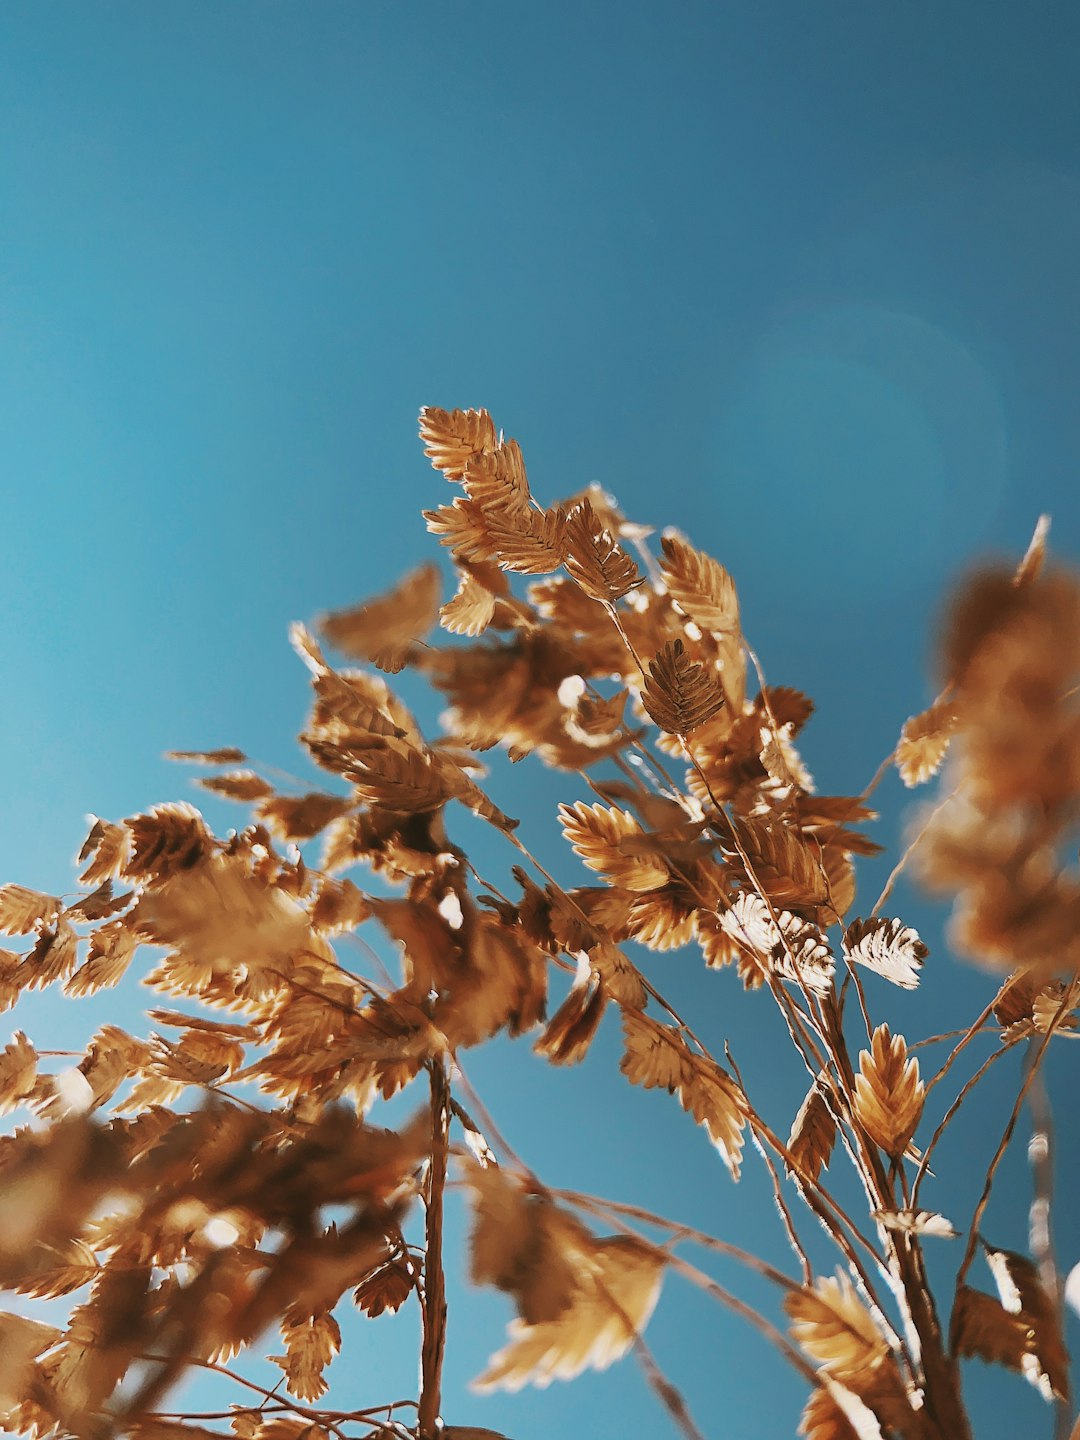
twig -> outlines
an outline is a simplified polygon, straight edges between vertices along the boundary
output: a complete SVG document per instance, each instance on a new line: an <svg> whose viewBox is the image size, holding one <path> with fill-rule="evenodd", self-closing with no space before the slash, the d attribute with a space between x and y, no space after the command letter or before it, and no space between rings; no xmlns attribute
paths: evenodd
<svg viewBox="0 0 1080 1440"><path fill-rule="evenodd" d="M922 1155L912 1186L912 1207L916 1206L923 1178L928 1173L930 1158L942 1134L970 1093L977 1085L993 1063L1005 1055L1012 1046L1007 1042L1001 1048L993 1052L967 1081L945 1113L932 1135Z"/></svg>
<svg viewBox="0 0 1080 1440"><path fill-rule="evenodd" d="M1030 1054L1026 1075L988 1169L982 1190L971 1220L963 1258L956 1277L955 1286L957 1293L963 1284L973 1259L978 1239L979 1226L987 1206L997 1170L1012 1138L1025 1099L1034 1081L1056 1027L1075 1001L1075 992L1080 981L1074 980L1067 989L1041 1040Z"/></svg>
<svg viewBox="0 0 1080 1440"><path fill-rule="evenodd" d="M888 877L884 887L870 913L871 917L878 915L911 857L928 832L939 815L955 797L957 791L953 790L937 805L908 845Z"/></svg>

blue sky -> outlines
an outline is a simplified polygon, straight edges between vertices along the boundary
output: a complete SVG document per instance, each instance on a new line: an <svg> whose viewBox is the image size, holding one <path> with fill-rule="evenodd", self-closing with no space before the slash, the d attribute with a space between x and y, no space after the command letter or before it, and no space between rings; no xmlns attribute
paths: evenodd
<svg viewBox="0 0 1080 1440"><path fill-rule="evenodd" d="M928 636L950 582L976 556L1022 551L1039 511L1052 512L1057 553L1080 557L1080 325L1080 105L1075 82L1080 12L1071 4L641 4L209 3L9 3L0 10L0 476L3 560L0 570L0 877L50 889L67 886L86 812L116 816L193 792L163 750L228 743L289 770L305 702L304 673L285 643L287 623L378 591L433 548L418 512L446 498L414 435L419 405L484 406L523 444L535 492L548 501L599 480L638 521L678 525L735 574L748 633L772 680L805 688L820 702L803 750L824 792L859 790L933 687ZM672 1101L619 1087L613 1033L578 1074L552 1074L506 1046L473 1062L522 1151L552 1181L634 1198L785 1256L754 1164L737 1190ZM751 1440L793 1431L802 1391L758 1341L671 1284L649 1333L708 1434ZM536 1440L560 1426L599 1435L667 1433L633 1366L514 1400L469 1398L463 1386L498 1341L505 1307L486 1295L459 1301L448 1363L448 1418ZM777 1129L789 1122L796 1075L775 1067L771 1017L723 976L696 974L687 952L657 970L774 1095ZM897 1006L913 1034L974 1014L992 982L947 960L938 910L900 894L936 947L922 994ZM1023 1383L978 1368L971 1375L979 1437L1012 1436L1043 1417ZM495 796L513 813L532 812L554 855L553 791L540 775L514 772ZM1004 1177L997 1240L1023 1248L1026 1181L1022 1151ZM411 1389L414 1360L364 1331L358 1354ZM85 1027L84 1011L50 1002L33 1013L36 1036ZM894 780L882 787L881 839L895 841L911 802ZM997 1140L990 1104L958 1131L979 1165ZM1080 1260L1080 1215L1059 1215L1065 1261ZM975 1199L961 1174L938 1203L964 1217ZM204 806L221 828L239 812Z"/></svg>

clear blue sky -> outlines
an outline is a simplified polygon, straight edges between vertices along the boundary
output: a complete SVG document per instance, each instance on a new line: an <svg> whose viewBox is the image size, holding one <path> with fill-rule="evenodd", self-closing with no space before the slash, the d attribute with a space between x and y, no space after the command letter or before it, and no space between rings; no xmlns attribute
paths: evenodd
<svg viewBox="0 0 1080 1440"><path fill-rule="evenodd" d="M418 513L446 496L414 437L419 405L486 406L523 443L535 491L550 500L598 480L640 521L679 525L734 572L750 637L773 680L806 688L820 701L803 749L823 791L861 789L908 715L932 695L927 635L951 577L978 555L1022 550L1040 510L1052 511L1057 552L1080 557L1080 88L1080 10L1072 3L640 3L444 4L10 0L0 10L0 745L0 878L65 888L87 811L114 817L193 792L162 751L230 742L288 770L306 696L285 626L380 589L433 546ZM583 1074L553 1075L503 1047L474 1066L522 1151L551 1180L638 1199L786 1257L753 1159L738 1190L672 1101L620 1088L615 1034L605 1035ZM648 1335L710 1436L762 1440L793 1431L802 1389L762 1345L672 1282ZM654 1436L670 1432L629 1361L606 1376L509 1399L475 1400L463 1388L498 1340L506 1307L488 1296L452 1303L447 1418L534 1440L554 1434ZM778 1130L790 1122L796 1076L772 1069L772 1018L724 976L696 974L686 952L656 970L760 1081ZM901 896L936 947L921 996L898 1005L912 1035L974 1013L992 982L951 965L940 942L940 914ZM1020 1381L976 1368L971 1375L980 1440L1035 1432L1043 1407ZM979 1111L962 1131L972 1172L944 1178L935 1204L965 1221L974 1199L971 1176L995 1144L992 1114ZM414 1365L365 1331L358 1338L358 1398L375 1399L381 1374L408 1392ZM1023 1249L1026 1178L1021 1150L1006 1176L993 1239ZM513 813L554 808L543 778L515 772L498 796ZM48 1001L32 1013L37 1036L84 1028L83 1011ZM895 840L909 802L894 781L883 787L882 839ZM1064 1262L1080 1260L1080 1214L1059 1215ZM239 812L205 806L220 827ZM1057 1078L1076 1077L1069 1046Z"/></svg>

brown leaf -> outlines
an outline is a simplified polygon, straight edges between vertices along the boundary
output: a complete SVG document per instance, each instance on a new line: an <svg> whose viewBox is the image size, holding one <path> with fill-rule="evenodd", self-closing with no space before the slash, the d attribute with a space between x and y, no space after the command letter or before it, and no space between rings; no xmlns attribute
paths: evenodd
<svg viewBox="0 0 1080 1440"><path fill-rule="evenodd" d="M620 1067L630 1082L648 1088L664 1088L678 1096L682 1105L706 1131L734 1179L738 1179L744 1131L748 1110L745 1098L736 1083L716 1062L690 1051L676 1031L632 1010L623 1010L625 1050Z"/></svg>
<svg viewBox="0 0 1080 1440"><path fill-rule="evenodd" d="M531 1325L518 1318L509 1323L510 1343L492 1359L486 1372L474 1383L476 1388L518 1390L527 1382L545 1386L552 1378L571 1379L586 1368L603 1369L622 1356L645 1327L658 1299L664 1264L654 1248L629 1237L595 1239L581 1249L577 1267L578 1285L572 1304L558 1319Z"/></svg>
<svg viewBox="0 0 1080 1440"><path fill-rule="evenodd" d="M724 705L724 692L703 664L688 657L682 639L677 639L666 643L649 664L648 676L640 700L650 716L661 729L672 734L685 735L715 715Z"/></svg>
<svg viewBox="0 0 1080 1440"><path fill-rule="evenodd" d="M329 642L350 657L368 661L380 669L392 673L398 672L407 664L416 642L424 637L435 622L439 611L440 578L438 568L432 564L425 564L412 571L387 593L354 607L330 613L320 618L319 629Z"/></svg>
<svg viewBox="0 0 1080 1440"><path fill-rule="evenodd" d="M785 1295L784 1308L792 1322L791 1334L800 1347L831 1376L843 1381L853 1381L875 1368L888 1351L888 1343L856 1293L847 1275L839 1270L836 1277L819 1277L812 1286Z"/></svg>
<svg viewBox="0 0 1080 1440"><path fill-rule="evenodd" d="M420 412L420 437L425 443L424 453L431 459L433 466L451 480L463 480L470 457L492 451L497 443L497 434L490 414L485 410L446 410L435 407L424 407Z"/></svg>
<svg viewBox="0 0 1080 1440"><path fill-rule="evenodd" d="M607 994L619 1004L637 1010L645 1009L647 994L644 983L639 972L624 952L609 939L604 938L587 950L589 963L600 977Z"/></svg>
<svg viewBox="0 0 1080 1440"><path fill-rule="evenodd" d="M214 851L214 841L199 812L186 802L174 802L153 807L147 812L128 819L125 824L131 837L132 853L126 862L122 873L129 879L141 880L151 885L161 883L197 866Z"/></svg>
<svg viewBox="0 0 1080 1440"><path fill-rule="evenodd" d="M1013 582L1018 588L1032 584L1038 579L1042 571L1045 560L1051 521L1049 514L1043 514L1038 517L1030 542L1013 578Z"/></svg>
<svg viewBox="0 0 1080 1440"><path fill-rule="evenodd" d="M66 918L76 923L104 919L126 908L133 898L133 892L125 892L114 896L111 880L105 880L92 892L66 908L64 913Z"/></svg>
<svg viewBox="0 0 1080 1440"><path fill-rule="evenodd" d="M559 812L564 837L589 868L603 875L615 885L634 891L649 891L664 885L669 879L669 870L656 856L645 854L637 855L622 846L624 841L640 837L645 833L635 817L625 810L578 802L574 805L560 805Z"/></svg>
<svg viewBox="0 0 1080 1440"><path fill-rule="evenodd" d="M964 1285L958 1290L951 1321L950 1346L953 1353L961 1357L975 1357L1020 1372L1028 1353L1030 1330L1024 1315L1007 1311L998 1299Z"/></svg>
<svg viewBox="0 0 1080 1440"><path fill-rule="evenodd" d="M811 1393L802 1413L797 1433L809 1440L861 1440L857 1432L829 1391L824 1385L819 1385Z"/></svg>
<svg viewBox="0 0 1080 1440"><path fill-rule="evenodd" d="M461 576L458 590L453 598L442 606L439 613L440 625L451 633L475 637L482 633L489 625L495 612L496 595L468 572Z"/></svg>
<svg viewBox="0 0 1080 1440"><path fill-rule="evenodd" d="M255 814L267 825L268 829L282 840L295 842L310 839L322 832L330 823L353 809L353 801L346 797L315 791L296 797L271 795L256 806Z"/></svg>
<svg viewBox="0 0 1080 1440"><path fill-rule="evenodd" d="M775 906L790 909L813 909L828 900L828 885L818 847L780 819L762 820L748 818L737 822L738 837L749 862L748 882L755 887L759 885Z"/></svg>
<svg viewBox="0 0 1080 1440"><path fill-rule="evenodd" d="M89 863L80 877L81 883L97 885L108 879L115 879L124 870L130 849L131 835L127 827L95 818L92 828L77 857L79 864L89 859Z"/></svg>
<svg viewBox="0 0 1080 1440"><path fill-rule="evenodd" d="M100 989L115 986L126 972L137 947L137 938L125 917L100 927L91 935L86 961L69 976L64 985L64 993L70 996L90 995Z"/></svg>
<svg viewBox="0 0 1080 1440"><path fill-rule="evenodd" d="M54 929L42 929L33 948L22 960L17 977L21 985L31 989L42 988L57 980L66 978L78 964L78 935L62 916Z"/></svg>
<svg viewBox="0 0 1080 1440"><path fill-rule="evenodd" d="M353 1296L356 1306L371 1318L376 1318L385 1312L395 1313L415 1290L416 1281L409 1261L400 1256L387 1262L367 1276L355 1290Z"/></svg>
<svg viewBox="0 0 1080 1440"><path fill-rule="evenodd" d="M242 769L211 776L200 777L197 782L202 788L230 799L243 802L261 799L274 794L273 787L250 769Z"/></svg>
<svg viewBox="0 0 1080 1440"><path fill-rule="evenodd" d="M566 556L567 534L567 517L559 506L545 511L526 510L516 513L505 511L484 512L483 521L489 540L489 548L467 557L476 560L493 560L504 570L531 575L550 573L559 568Z"/></svg>
<svg viewBox="0 0 1080 1440"><path fill-rule="evenodd" d="M11 1042L0 1053L0 1115L10 1113L29 1097L37 1076L37 1051L22 1031L16 1031Z"/></svg>
<svg viewBox="0 0 1080 1440"><path fill-rule="evenodd" d="M1044 1288L1035 1265L1024 1255L983 1245L1004 1309L1022 1320L1027 1330L1024 1354L1019 1365L1025 1376L1048 1401L1055 1397L1066 1401L1069 1396L1069 1358L1064 1342L1057 1308Z"/></svg>
<svg viewBox="0 0 1080 1440"><path fill-rule="evenodd" d="M590 599L607 603L613 603L643 582L633 561L622 549L597 516L589 499L585 497L569 514L566 524L566 570Z"/></svg>
<svg viewBox="0 0 1080 1440"><path fill-rule="evenodd" d="M502 512L512 516L521 514L529 508L531 497L521 449L516 439L508 439L491 449L472 455L467 463L463 479L464 488L470 499L484 512Z"/></svg>
<svg viewBox="0 0 1080 1440"><path fill-rule="evenodd" d="M825 995L832 991L835 962L821 931L814 925L792 912L768 906L756 893L744 890L720 916L720 925L738 944L750 964L744 968L744 981L751 989L771 973L805 987L816 994ZM750 979L757 971L756 981Z"/></svg>
<svg viewBox="0 0 1080 1440"><path fill-rule="evenodd" d="M8 1419L11 1411L26 1398L33 1380L33 1359L56 1343L63 1336L60 1329L23 1316L0 1311L0 1413Z"/></svg>
<svg viewBox="0 0 1080 1440"><path fill-rule="evenodd" d="M882 1024L874 1031L871 1051L859 1054L860 1072L855 1079L854 1108L856 1117L869 1138L894 1159L904 1153L921 1118L925 1089L919 1077L918 1060L909 1056L903 1036L891 1036L887 1025Z"/></svg>
<svg viewBox="0 0 1080 1440"><path fill-rule="evenodd" d="M14 884L8 884L0 887L0 933L11 935L28 934L40 925L49 925L63 908L60 899Z"/></svg>
<svg viewBox="0 0 1080 1440"><path fill-rule="evenodd" d="M353 752L343 763L342 772L354 785L358 798L372 806L408 814L414 814L437 809L450 797L444 780L430 758L409 744L387 740Z"/></svg>
<svg viewBox="0 0 1080 1440"><path fill-rule="evenodd" d="M341 1336L339 1327L333 1316L327 1313L306 1315L290 1312L281 1319L281 1332L287 1348L286 1358L268 1357L278 1363L284 1371L289 1392L304 1401L313 1401L325 1394L328 1386L322 1372L340 1350Z"/></svg>
<svg viewBox="0 0 1080 1440"><path fill-rule="evenodd" d="M473 1194L473 1226L470 1239L470 1278L475 1285L493 1285L514 1297L519 1316L530 1326L559 1319L572 1304L578 1285L577 1267L593 1240L588 1231L572 1216L554 1206L547 1197L531 1193L497 1167L468 1166L467 1179Z"/></svg>
<svg viewBox="0 0 1080 1440"><path fill-rule="evenodd" d="M175 761L205 765L234 764L243 764L247 758L243 751L234 747L223 747L206 751L172 751L166 752L165 758ZM80 854L80 860L86 857Z"/></svg>
<svg viewBox="0 0 1080 1440"><path fill-rule="evenodd" d="M666 533L662 539L663 556L662 573L669 592L686 614L701 630L717 635L737 635L739 630L739 610L736 590L732 578L720 563L694 547L674 533Z"/></svg>
<svg viewBox="0 0 1080 1440"><path fill-rule="evenodd" d="M215 976L245 967L251 975L270 968L287 972L297 955L329 955L327 944L312 932L308 916L293 898L257 879L240 858L221 855L191 871L177 873L162 886L142 896L135 916L139 929L158 944L175 946L206 985Z"/></svg>

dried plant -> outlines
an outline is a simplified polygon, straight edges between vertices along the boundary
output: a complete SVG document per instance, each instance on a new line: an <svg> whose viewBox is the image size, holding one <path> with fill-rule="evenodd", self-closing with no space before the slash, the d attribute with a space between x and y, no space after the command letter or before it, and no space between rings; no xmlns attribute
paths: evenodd
<svg viewBox="0 0 1080 1440"><path fill-rule="evenodd" d="M1080 579L1044 566L1045 525L1017 571L987 570L963 587L944 628L941 697L904 724L893 759L909 787L945 770L942 795L870 912L854 917L855 857L874 854L869 795L819 796L795 744L812 701L761 679L728 570L678 535L665 535L659 555L598 489L546 507L533 498L519 445L502 437L485 411L422 411L425 453L461 493L425 514L458 571L458 593L441 605L438 567L422 566L386 595L322 619L322 641L363 668L337 668L305 627L292 635L315 692L301 741L329 788L284 795L234 748L174 755L207 768L206 790L254 808L249 827L219 839L189 803L93 825L80 854L82 892L74 901L9 884L0 889L0 931L26 944L0 953L3 1005L47 984L82 998L137 972L163 998L146 1039L106 1023L71 1062L38 1051L20 1030L0 1056L0 1105L31 1114L0 1139L0 1284L21 1299L0 1318L0 1415L12 1433L149 1440L367 1440L495 1437L492 1431L442 1422L440 1384L448 1317L443 1255L446 1187L461 1185L471 1204L470 1278L510 1295L518 1315L477 1387L516 1389L606 1366L632 1350L677 1429L702 1433L642 1338L665 1281L688 1280L759 1329L809 1385L800 1432L810 1440L963 1440L970 1432L957 1361L970 1355L1018 1371L1048 1399L1066 1430L1071 1396L1044 1173L1036 1176L1042 1226L1031 1258L990 1246L981 1229L998 1166L1029 1096L1046 1110L1039 1077L1050 1043L1073 1027L1080 986L1080 873L1065 859L1080 822ZM557 1066L581 1060L609 1008L621 1011L626 1080L675 1095L737 1181L748 1139L765 1164L794 1260L789 1274L721 1239L622 1203L547 1188L498 1134L462 1073L462 1053L505 1031ZM808 1090L793 1120L760 1113L732 1056L716 1057L658 987L646 952L695 946L708 967L733 966L805 1066ZM1002 971L1001 991L932 1065L876 1014L894 987L918 986L928 947L886 904L909 858L930 887L955 897L954 948ZM997 1057L1023 1042L1028 1062L974 1214L960 1232L920 1203L947 1128ZM414 1305L419 1315L421 1384L416 1399L374 1395L367 1409L335 1409L324 1372L342 1345L337 1313L351 1305L371 1319ZM554 880L484 788L479 754L501 744L576 783L559 812L565 842L590 872L584 884ZM514 864L496 887L451 837L456 802L491 826ZM444 734L430 740L381 676L411 666L449 701ZM774 1313L759 1313L685 1256L694 1247L737 1260L775 1288ZM197 1415L170 1408L176 1383L194 1368L233 1379L232 1405ZM923 1245L952 1242L960 1257L951 1293L930 1287ZM836 1273L816 1273L799 1229L811 1217L835 1252ZM281 1383L267 1390L244 1369L281 1335ZM371 1123L378 1104L414 1089L414 1117L392 1130ZM372 932L370 974L345 966L334 941ZM938 1090L970 1046L994 1044L973 1074ZM867 1203L854 1211L828 1175L852 1169ZM400 980L381 969L379 933L400 949ZM981 1243L996 1294L968 1282ZM548 1015L548 975L573 976Z"/></svg>

